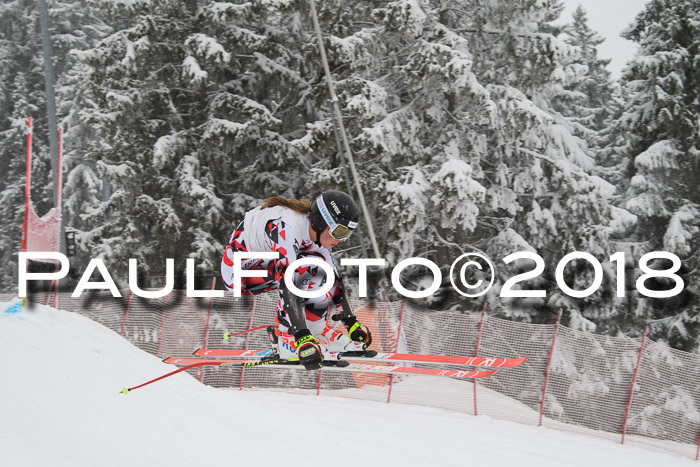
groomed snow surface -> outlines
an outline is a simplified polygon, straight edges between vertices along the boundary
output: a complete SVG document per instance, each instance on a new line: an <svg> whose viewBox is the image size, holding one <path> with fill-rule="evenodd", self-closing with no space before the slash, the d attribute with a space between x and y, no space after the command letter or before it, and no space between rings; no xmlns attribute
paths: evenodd
<svg viewBox="0 0 700 467"><path fill-rule="evenodd" d="M374 402L327 396L294 395L276 392L225 390L205 386L184 372L125 395L119 390L137 385L175 369L137 348L115 333L83 316L42 306L7 313L13 302L0 303L0 464L7 467L82 466L275 466L486 466L490 467L635 466L700 466L697 462L679 455L634 444L621 445L601 438L425 407Z"/></svg>

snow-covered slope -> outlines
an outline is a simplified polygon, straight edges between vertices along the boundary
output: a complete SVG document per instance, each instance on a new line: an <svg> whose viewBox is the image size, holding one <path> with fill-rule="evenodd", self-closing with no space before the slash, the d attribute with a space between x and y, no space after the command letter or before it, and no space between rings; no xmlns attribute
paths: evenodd
<svg viewBox="0 0 700 467"><path fill-rule="evenodd" d="M121 387L136 385L175 369L133 346L112 331L82 316L38 305L34 309L11 313L0 311L0 464L14 467L79 466L273 466L277 467L318 465L337 466L522 466L550 467L573 466L698 466L697 462L672 454L635 445L621 445L594 437L423 407L373 402L326 396L293 395L275 392L224 390L204 386L187 374L180 374L123 396ZM0 310L6 310L12 303L0 303Z"/></svg>

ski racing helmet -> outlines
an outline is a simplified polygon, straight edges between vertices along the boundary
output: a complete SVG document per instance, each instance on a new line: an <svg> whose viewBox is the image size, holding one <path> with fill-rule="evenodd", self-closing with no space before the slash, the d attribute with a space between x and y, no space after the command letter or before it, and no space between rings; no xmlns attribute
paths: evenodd
<svg viewBox="0 0 700 467"><path fill-rule="evenodd" d="M328 190L321 193L313 202L310 211L309 217L312 228L317 235L317 239L316 243L320 245L321 234L327 226L329 229L329 233L334 239L343 241L349 238L358 224L359 216L359 212L357 207L351 196L343 192L332 190Z"/></svg>

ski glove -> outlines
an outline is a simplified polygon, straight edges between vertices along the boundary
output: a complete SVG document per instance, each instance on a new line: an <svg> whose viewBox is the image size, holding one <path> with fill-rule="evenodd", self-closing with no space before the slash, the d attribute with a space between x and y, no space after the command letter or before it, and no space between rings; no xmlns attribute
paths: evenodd
<svg viewBox="0 0 700 467"><path fill-rule="evenodd" d="M343 319L343 322L347 329L349 338L354 341L364 343L366 347L370 347L372 340L371 333L368 327L360 322L353 316L352 317Z"/></svg>
<svg viewBox="0 0 700 467"><path fill-rule="evenodd" d="M320 347L308 329L302 329L294 333L298 357L301 364L308 370L316 370L322 368L323 364L323 355Z"/></svg>

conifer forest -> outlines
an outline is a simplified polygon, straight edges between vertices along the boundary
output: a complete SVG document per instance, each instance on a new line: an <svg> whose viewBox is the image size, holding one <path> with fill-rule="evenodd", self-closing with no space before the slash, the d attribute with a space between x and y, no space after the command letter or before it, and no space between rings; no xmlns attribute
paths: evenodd
<svg viewBox="0 0 700 467"><path fill-rule="evenodd" d="M444 283L434 295L418 301L428 309L475 313L485 304L489 314L529 323L552 323L562 308L562 324L576 329L611 335L640 336L648 326L649 338L692 353L700 349L700 0L651 0L621 34L638 48L617 78L596 48L604 38L590 26L584 3L566 24L560 0L316 0L319 22L345 128L382 256L386 259L385 277L401 259L422 256L442 269ZM76 234L76 255L70 259L74 282L91 258L102 258L115 278L126 283L129 258L137 258L142 281L162 284L166 258L175 258L177 277L184 276L186 258L194 258L200 286L216 276L230 233L248 211L269 196L310 199L324 188L353 192L339 140L308 0L47 0L58 125L63 129L63 223ZM15 294L24 209L27 116L34 118L32 201L40 216L54 206L39 1L3 0L0 13L0 291ZM468 299L455 292L446 277L453 260L468 251L482 252L497 265L494 288L480 298ZM564 292L555 279L555 265L574 250L590 253L602 266L602 284L593 294L578 298ZM500 294L509 278L534 270L531 262L502 262L503 257L526 250L542 257L545 270L513 288L547 291L545 295L510 299ZM684 290L670 298L645 297L634 284L647 270L672 270L671 261L658 256L641 265L640 258L650 252L670 252L682 261L672 274L654 273L643 283L650 290L668 290L681 278ZM336 258L373 257L361 216L361 232L333 250ZM573 261L562 271L571 289L584 290L595 280L590 261ZM403 277L406 288L420 289L427 280L417 268ZM379 272L372 293L399 298Z"/></svg>

